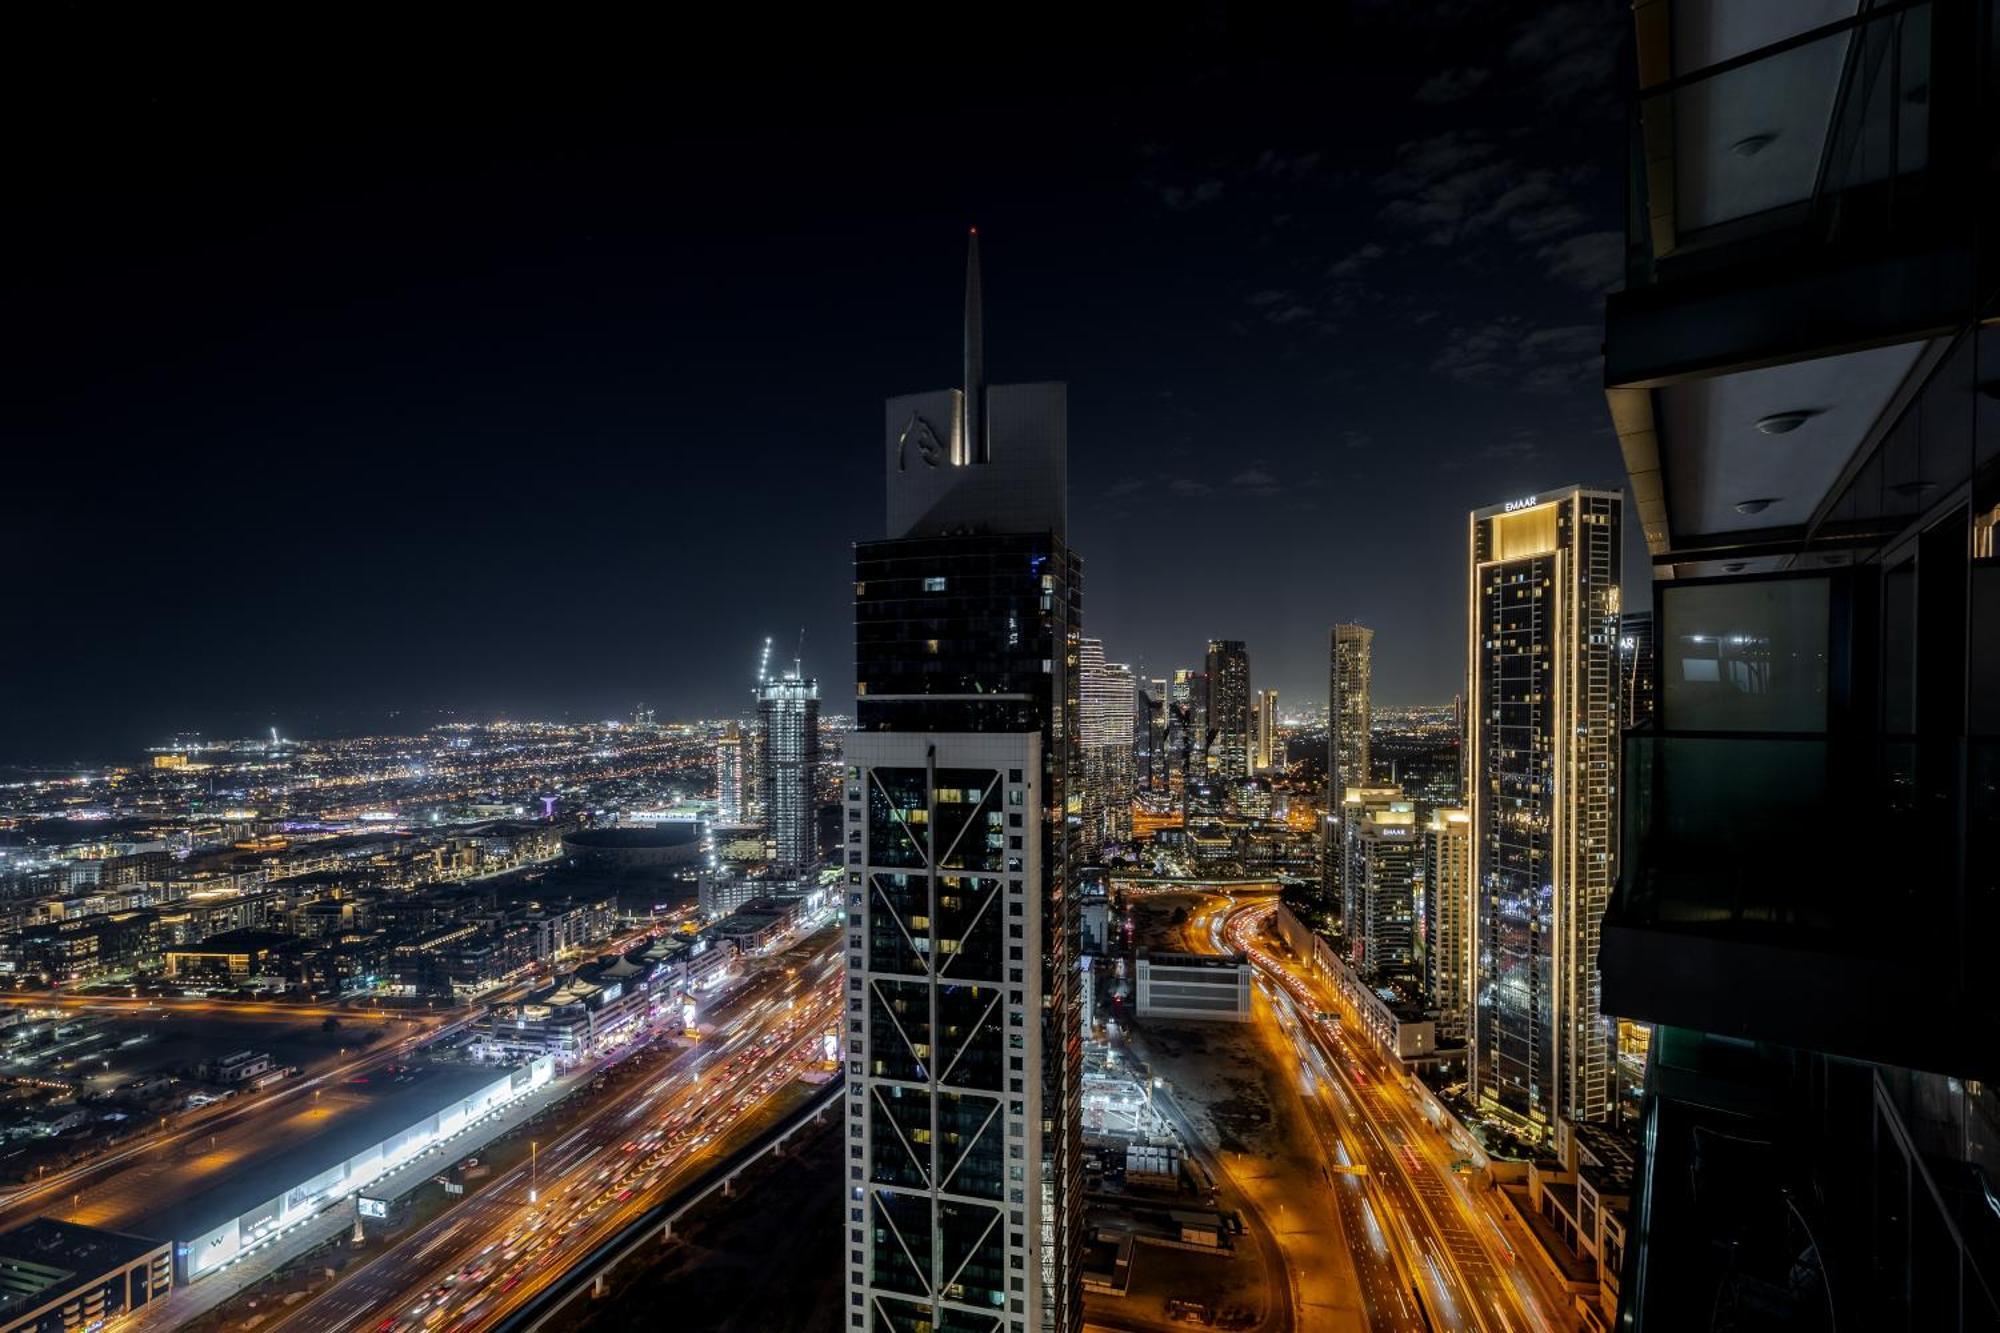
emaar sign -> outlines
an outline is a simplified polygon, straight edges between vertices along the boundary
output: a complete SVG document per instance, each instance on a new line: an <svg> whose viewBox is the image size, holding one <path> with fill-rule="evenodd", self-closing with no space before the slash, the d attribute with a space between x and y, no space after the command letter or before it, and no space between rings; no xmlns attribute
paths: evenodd
<svg viewBox="0 0 2000 1333"><path fill-rule="evenodd" d="M1537 496L1530 496L1505 502L1504 511L1509 513L1536 506L1539 502Z"/></svg>

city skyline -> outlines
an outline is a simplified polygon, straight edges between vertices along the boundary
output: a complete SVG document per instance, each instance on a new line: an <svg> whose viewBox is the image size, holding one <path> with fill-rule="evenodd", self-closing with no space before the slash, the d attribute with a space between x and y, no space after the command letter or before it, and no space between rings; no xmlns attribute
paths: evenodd
<svg viewBox="0 0 2000 1333"><path fill-rule="evenodd" d="M1980 959L2000 930L2000 78L2000 1L1339 0L1313 9L1169 4L1146 13L679 15L665 44L602 34L572 63L551 20L527 69L478 57L458 30L446 60L332 59L330 40L180 57L196 18L125 62L126 25L39 47L22 74L0 530L8 590L0 682L0 1333L620 1329L667 1321L712 1333L1154 1333L1674 1333L1695 1328L2000 1329L2000 1012Z"/></svg>

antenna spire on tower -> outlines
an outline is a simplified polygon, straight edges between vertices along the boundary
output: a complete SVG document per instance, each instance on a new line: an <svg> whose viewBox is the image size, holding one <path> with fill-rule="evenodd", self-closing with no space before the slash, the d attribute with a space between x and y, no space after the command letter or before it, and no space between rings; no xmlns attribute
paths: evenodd
<svg viewBox="0 0 2000 1333"><path fill-rule="evenodd" d="M983 346L983 320L978 236L977 227L969 230L964 320L964 374L961 433L963 461L982 464L991 461L987 427Z"/></svg>

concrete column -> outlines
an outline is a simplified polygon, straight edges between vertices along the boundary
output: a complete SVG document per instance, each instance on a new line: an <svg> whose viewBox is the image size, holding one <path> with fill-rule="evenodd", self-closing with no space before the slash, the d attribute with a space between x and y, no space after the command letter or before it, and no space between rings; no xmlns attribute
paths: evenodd
<svg viewBox="0 0 2000 1333"><path fill-rule="evenodd" d="M592 1300L602 1299L607 1293L608 1289L605 1273L600 1272L593 1280L590 1292Z"/></svg>

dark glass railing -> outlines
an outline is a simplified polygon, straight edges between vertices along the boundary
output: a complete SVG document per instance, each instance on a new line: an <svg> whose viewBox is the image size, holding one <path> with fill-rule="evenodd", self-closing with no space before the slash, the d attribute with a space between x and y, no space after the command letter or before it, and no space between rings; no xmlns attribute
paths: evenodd
<svg viewBox="0 0 2000 1333"><path fill-rule="evenodd" d="M1941 207L1941 192L1977 176L1997 133L1973 111L1978 99L1963 84L1941 103L1932 65L1953 34L1936 32L1930 3L1886 3L1864 13L1644 89L1633 106L1628 204L1627 287L1646 287L1674 268L1699 269L1729 256L1746 257L1807 244L1832 245L1903 236L1949 224L1963 212ZM1982 25L1990 20L1988 0L1947 8L1948 15ZM1951 64L1979 81L1989 77L1984 55Z"/></svg>
<svg viewBox="0 0 2000 1333"><path fill-rule="evenodd" d="M1619 880L1604 918L1600 964L1606 1010L1653 1023L2000 1083L2000 988L1991 985L1988 953L2000 921L2000 742L1991 740L1633 732L1625 744Z"/></svg>
<svg viewBox="0 0 2000 1333"><path fill-rule="evenodd" d="M1624 742L1622 867L1607 924L1693 933L1823 953L1879 957L1906 956L1913 947L1937 962L1937 980L1947 983L1962 966L1967 941L1995 925L1993 862L2000 775L1991 744L1876 737L1837 739L1820 736L1633 733Z"/></svg>

